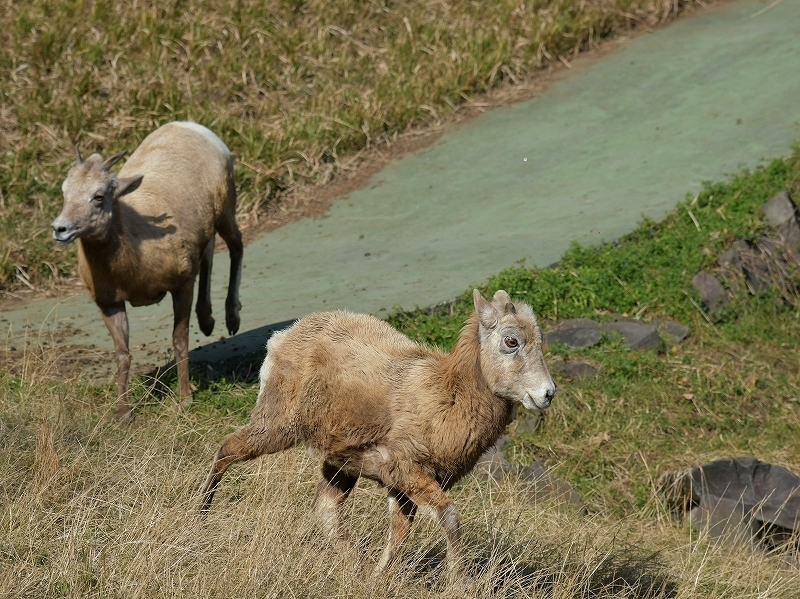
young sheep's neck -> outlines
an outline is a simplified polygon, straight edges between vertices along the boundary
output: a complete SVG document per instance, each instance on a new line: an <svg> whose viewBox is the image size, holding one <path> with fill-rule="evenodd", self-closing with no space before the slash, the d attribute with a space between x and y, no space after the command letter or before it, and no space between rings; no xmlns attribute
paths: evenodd
<svg viewBox="0 0 800 599"><path fill-rule="evenodd" d="M452 402L450 422L452 426L463 427L464 438L469 440L463 449L466 466L471 467L484 451L495 442L502 433L508 423L512 407L512 403L495 395L491 390L482 372L478 320L477 316L474 312L467 321L451 353L444 359L442 383L445 391Z"/></svg>

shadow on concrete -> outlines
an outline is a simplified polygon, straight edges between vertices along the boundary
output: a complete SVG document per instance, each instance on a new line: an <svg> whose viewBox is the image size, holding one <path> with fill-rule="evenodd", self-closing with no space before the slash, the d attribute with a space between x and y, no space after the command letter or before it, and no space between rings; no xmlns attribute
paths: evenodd
<svg viewBox="0 0 800 599"><path fill-rule="evenodd" d="M294 324L296 318L262 326L225 339L198 347L189 352L190 368L207 380L216 380L223 376L246 382L251 382L257 380L260 366L266 354L266 343L273 334ZM144 375L146 380L166 382L175 374L175 362L173 360L163 366L159 366Z"/></svg>

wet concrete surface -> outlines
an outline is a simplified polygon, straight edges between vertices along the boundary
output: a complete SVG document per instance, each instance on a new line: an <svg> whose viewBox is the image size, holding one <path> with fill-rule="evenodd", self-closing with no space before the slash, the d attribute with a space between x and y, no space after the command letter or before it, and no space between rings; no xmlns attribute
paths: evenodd
<svg viewBox="0 0 800 599"><path fill-rule="evenodd" d="M624 43L598 61L576 60L570 72L533 100L493 110L444 133L433 145L395 160L371 178L365 187L335 201L326 217L301 220L260 236L246 246L242 285L242 333L228 340L222 337L228 265L226 252L215 255L213 290L217 334L205 339L193 319L191 333L192 361L213 363L259 352L275 326L313 311L340 308L386 315L395 307L407 309L443 301L522 259L530 266L545 266L557 261L573 240L589 245L612 240L632 230L644 215L658 219L706 180L719 180L743 166L754 167L761 159L788 154L791 144L800 139L800 78L796 67L800 49L800 0L785 0L756 15L770 4L755 0L734 0ZM30 302L0 315L6 347L28 342L112 348L111 341L96 308L86 295ZM165 362L171 350L172 305L167 297L160 305L128 310L135 370ZM109 353L109 366L91 372L97 377L111 377L113 356Z"/></svg>

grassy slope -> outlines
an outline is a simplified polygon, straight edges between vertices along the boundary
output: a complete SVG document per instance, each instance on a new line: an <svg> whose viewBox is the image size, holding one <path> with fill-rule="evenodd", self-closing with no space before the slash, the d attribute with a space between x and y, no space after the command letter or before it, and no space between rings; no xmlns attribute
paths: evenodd
<svg viewBox="0 0 800 599"><path fill-rule="evenodd" d="M653 482L661 472L728 455L750 454L800 471L800 372L800 311L778 305L773 297L741 297L712 325L694 305L690 279L735 238L756 236L763 228L757 212L764 201L783 188L800 192L800 152L706 189L677 207L662 223L648 222L614 246L572 249L557 267L539 271L514 266L483 286L485 293L502 287L531 302L542 317L600 316L612 311L679 319L692 327L692 337L667 353L631 352L613 341L584 351L551 349L548 361L585 359L601 369L597 379L583 382L558 380L560 393L536 434L515 434L511 460L541 459L578 488L588 505L589 515L532 501L513 485L487 485L469 477L451 493L464 517L464 533L475 584L467 597L572 597L797 598L800 575L779 557L747 549L717 549L702 535L675 524L654 495ZM360 483L346 521L361 549L353 552L324 542L307 510L315 484L315 463L297 450L238 467L226 478L209 520L201 522L191 513L207 464L225 433L244 420L257 392L254 386L227 382L199 383L191 415L176 414L140 388L139 420L129 429L110 423L114 391L56 379L48 370L53 361L31 352L17 371L0 375L0 431L5 443L0 459L0 567L0 596L31 597L276 596L441 597L442 535L424 519L416 524L400 566L389 578L371 582L363 570L378 556L387 525L382 491L370 483ZM469 308L468 293L449 306L393 316L393 323L420 340L450 345Z"/></svg>
<svg viewBox="0 0 800 599"><path fill-rule="evenodd" d="M228 143L236 157L242 219L267 210L293 210L282 192L305 182L325 182L357 152L409 129L428 126L450 116L459 104L487 90L526 78L546 65L595 45L598 40L642 24L649 26L667 21L698 0L501 0L490 2L409 0L401 2L338 0L334 2L291 0L118 0L7 0L0 3L0 211L0 290L24 275L36 286L51 277L73 273L74 249L56 252L49 238L49 223L61 207L60 184L73 160L72 144L79 141L84 153L132 148L157 126L173 119L194 119L213 128Z"/></svg>

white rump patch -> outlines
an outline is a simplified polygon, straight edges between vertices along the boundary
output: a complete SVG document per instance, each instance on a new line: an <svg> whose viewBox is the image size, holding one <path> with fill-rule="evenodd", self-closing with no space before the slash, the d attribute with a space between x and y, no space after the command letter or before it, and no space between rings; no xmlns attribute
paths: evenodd
<svg viewBox="0 0 800 599"><path fill-rule="evenodd" d="M223 141L213 132L204 126L192 121L177 121L173 124L192 131L201 135L213 143L223 152L225 156L230 157L231 155L229 150Z"/></svg>

